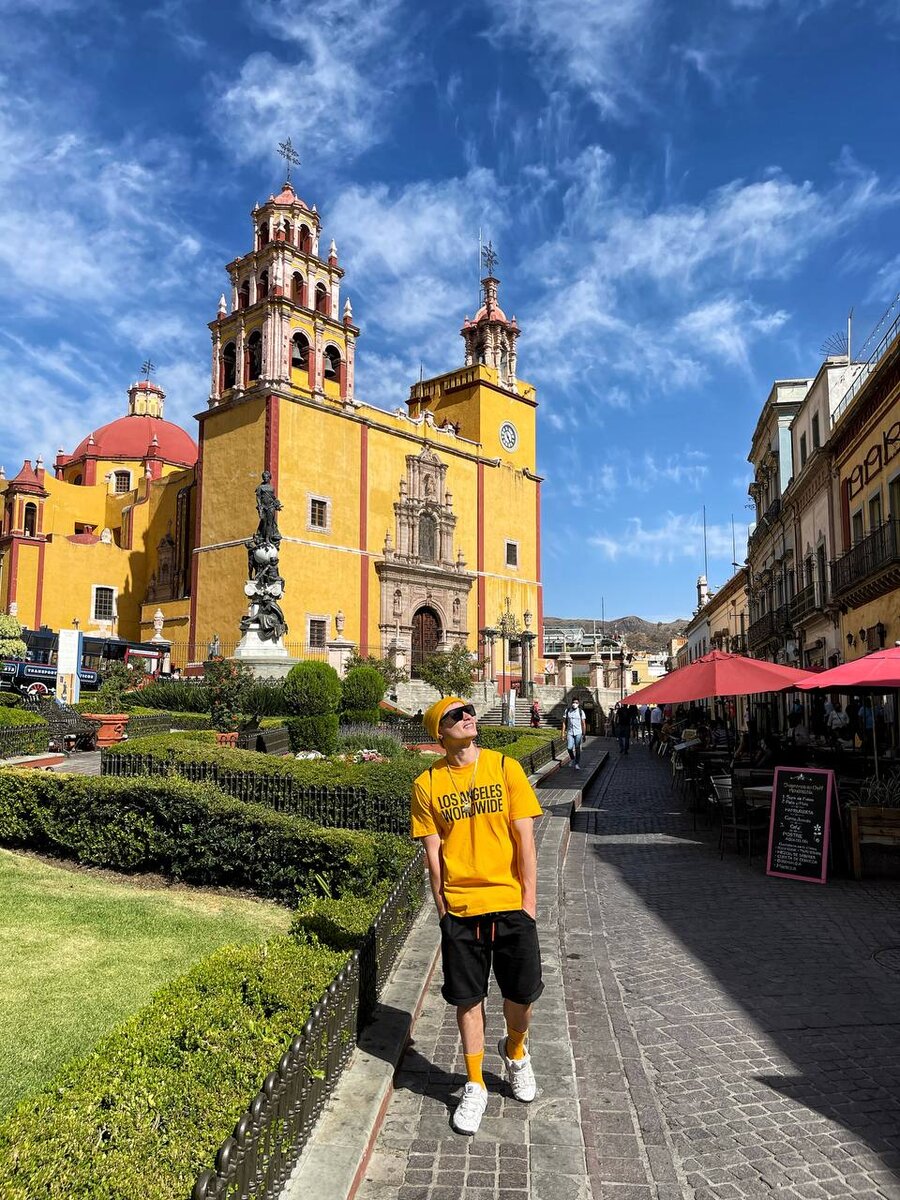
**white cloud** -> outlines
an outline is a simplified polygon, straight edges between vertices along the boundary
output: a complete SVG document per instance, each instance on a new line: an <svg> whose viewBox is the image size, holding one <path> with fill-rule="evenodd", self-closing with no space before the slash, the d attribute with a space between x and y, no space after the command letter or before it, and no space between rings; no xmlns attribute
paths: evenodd
<svg viewBox="0 0 900 1200"><path fill-rule="evenodd" d="M669 512L658 525L647 527L639 516L627 519L625 531L620 536L602 531L587 539L608 559L615 561L625 558L637 558L656 564L673 563L680 559L692 559L702 563L704 550L704 532L702 518L699 513L681 514ZM732 553L732 525L706 524L706 546L709 557L730 562ZM746 545L746 525L736 527L737 546Z"/></svg>
<svg viewBox="0 0 900 1200"><path fill-rule="evenodd" d="M242 159L271 158L276 139L272 131L288 130L303 159L307 147L313 147L316 160L336 169L348 155L356 154L381 140L388 128L386 117L393 95L415 77L417 60L409 45L409 27L401 0L373 0L361 7L356 0L271 0L247 5L248 16L286 46L288 58L257 50L245 60L235 81L219 76L213 81L215 123L225 149Z"/></svg>

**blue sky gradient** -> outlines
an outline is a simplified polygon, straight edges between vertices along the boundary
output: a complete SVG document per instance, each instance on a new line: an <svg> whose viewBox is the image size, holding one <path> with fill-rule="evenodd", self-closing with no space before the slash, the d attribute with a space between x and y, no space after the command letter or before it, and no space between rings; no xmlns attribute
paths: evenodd
<svg viewBox="0 0 900 1200"><path fill-rule="evenodd" d="M749 440L773 378L815 375L822 345L853 309L858 349L900 289L900 166L896 156L900 84L900 0L464 0L449 6L430 0L221 0L168 0L150 5L99 0L0 0L0 260L6 283L0 295L0 462L12 473L26 456L46 459L124 411L126 389L149 354L168 393L167 416L191 428L208 395L209 321L227 284L223 265L250 246L249 209L283 181L275 145L289 134L300 151L297 191L323 215L325 243L335 237L361 336L356 369L358 398L388 408L402 403L421 368L434 375L462 363L460 324L477 306L479 228L500 249L501 304L520 322L519 371L539 388L539 469L544 475L545 612L573 616L640 614L657 621L690 612L703 559L701 508L706 505L710 583L731 575L733 517L739 560L746 549Z"/></svg>

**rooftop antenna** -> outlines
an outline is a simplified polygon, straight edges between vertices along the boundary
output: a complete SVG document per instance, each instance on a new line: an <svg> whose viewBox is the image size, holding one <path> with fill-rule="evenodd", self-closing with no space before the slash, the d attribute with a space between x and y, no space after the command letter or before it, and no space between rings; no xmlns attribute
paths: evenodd
<svg viewBox="0 0 900 1200"><path fill-rule="evenodd" d="M708 564L707 541L706 514L705 503L702 508L703 518L703 539L704 561L704 574L708 581Z"/></svg>
<svg viewBox="0 0 900 1200"><path fill-rule="evenodd" d="M291 185L291 170L292 166L299 166L301 161L297 152L292 144L291 138L289 137L283 142L278 145L278 154L285 159L287 168L286 173L286 184Z"/></svg>
<svg viewBox="0 0 900 1200"><path fill-rule="evenodd" d="M732 537L732 546L733 554L732 565L733 569L738 570L739 564L736 559L735 521L734 520L734 514L731 515Z"/></svg>
<svg viewBox="0 0 900 1200"><path fill-rule="evenodd" d="M605 636L605 598L601 595L601 637Z"/></svg>
<svg viewBox="0 0 900 1200"><path fill-rule="evenodd" d="M156 365L148 358L143 363L141 367L141 371L146 381L149 382L151 374L155 373L156 369Z"/></svg>
<svg viewBox="0 0 900 1200"><path fill-rule="evenodd" d="M820 351L823 357L842 357L846 355L849 359L850 318L848 316L848 329L846 335L842 332L836 332L829 335L820 347Z"/></svg>
<svg viewBox="0 0 900 1200"><path fill-rule="evenodd" d="M854 309L851 307L848 314L847 323L847 340L846 349L848 365L852 362L851 351L852 322Z"/></svg>

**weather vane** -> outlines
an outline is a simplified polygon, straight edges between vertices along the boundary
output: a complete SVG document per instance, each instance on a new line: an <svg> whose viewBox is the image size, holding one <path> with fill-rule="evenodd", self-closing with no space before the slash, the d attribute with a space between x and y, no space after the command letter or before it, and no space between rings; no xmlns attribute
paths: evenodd
<svg viewBox="0 0 900 1200"><path fill-rule="evenodd" d="M143 375L146 381L149 382L151 374L155 372L156 366L148 357L143 363L141 369Z"/></svg>
<svg viewBox="0 0 900 1200"><path fill-rule="evenodd" d="M492 241L489 241L487 245L482 250L482 259L484 267L489 275L493 275L494 268L499 259L499 257L493 247Z"/></svg>
<svg viewBox="0 0 900 1200"><path fill-rule="evenodd" d="M294 148L290 136L285 141L279 144L278 151L279 155L285 159L287 166L287 175L286 179L287 183L291 183L291 166L300 166L300 159L298 154Z"/></svg>

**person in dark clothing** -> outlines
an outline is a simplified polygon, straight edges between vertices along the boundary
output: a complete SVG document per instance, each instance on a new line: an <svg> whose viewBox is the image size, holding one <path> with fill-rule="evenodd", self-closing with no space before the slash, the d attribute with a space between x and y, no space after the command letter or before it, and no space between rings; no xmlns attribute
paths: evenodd
<svg viewBox="0 0 900 1200"><path fill-rule="evenodd" d="M616 713L616 731L620 753L624 755L628 755L630 742L632 715L632 705L620 705Z"/></svg>

